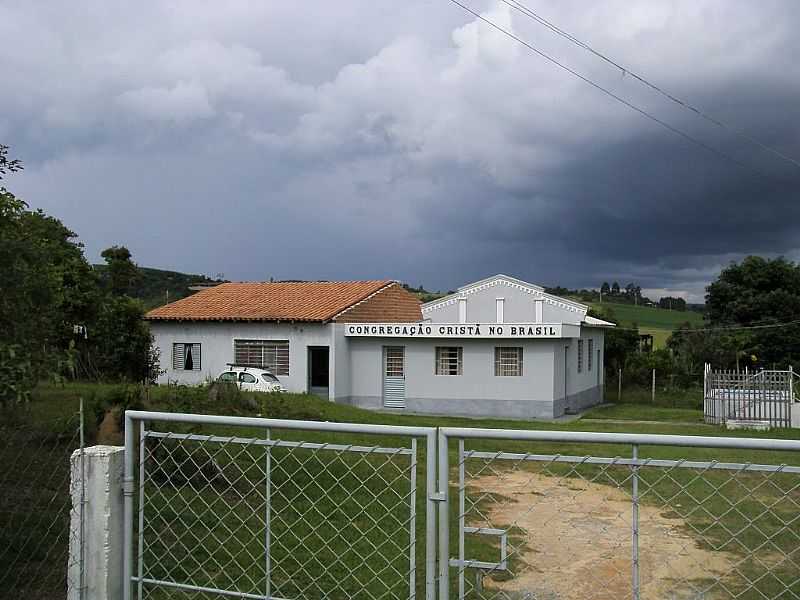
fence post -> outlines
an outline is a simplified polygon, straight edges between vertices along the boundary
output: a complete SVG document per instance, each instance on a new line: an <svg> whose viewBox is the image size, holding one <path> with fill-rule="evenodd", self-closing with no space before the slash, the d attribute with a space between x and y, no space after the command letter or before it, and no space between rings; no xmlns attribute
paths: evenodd
<svg viewBox="0 0 800 600"><path fill-rule="evenodd" d="M651 400L651 404L655 404L655 399L656 377L656 371L654 368L652 371L652 383Z"/></svg>
<svg viewBox="0 0 800 600"><path fill-rule="evenodd" d="M632 596L633 600L639 600L640 596L639 557L639 512L638 465L634 463L632 467ZM636 462L638 459L638 444L632 445L632 457Z"/></svg>
<svg viewBox="0 0 800 600"><path fill-rule="evenodd" d="M618 403L621 403L622 385L622 368L619 368L618 373Z"/></svg>
<svg viewBox="0 0 800 600"><path fill-rule="evenodd" d="M631 584L633 588L633 600L639 600L639 466L634 463L632 468L631 483L631 499L633 505L631 551L632 555L631 574L632 579ZM631 456L635 462L639 459L639 445L634 443Z"/></svg>
<svg viewBox="0 0 800 600"><path fill-rule="evenodd" d="M123 584L121 571L123 564L123 499L121 486L123 471L124 449L120 447L106 446L93 446L81 451L76 449L71 458L71 491L73 505L69 554L68 600L78 600L83 597L95 600L118 600L122 598ZM81 497L88 499L81 510ZM85 469L81 486L81 473ZM76 568L84 573L75 573Z"/></svg>

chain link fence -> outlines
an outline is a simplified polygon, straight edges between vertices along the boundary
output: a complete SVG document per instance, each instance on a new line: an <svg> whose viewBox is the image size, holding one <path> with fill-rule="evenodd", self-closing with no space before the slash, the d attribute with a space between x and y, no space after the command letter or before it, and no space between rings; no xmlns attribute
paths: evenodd
<svg viewBox="0 0 800 600"><path fill-rule="evenodd" d="M313 430L332 425L297 422L260 429L237 427L237 423L251 424L254 420L221 419L222 425L207 432L183 423L143 422L137 433L132 495L132 596L139 599L216 597L308 599L325 598L406 599L426 596L425 522L428 518L425 493L425 442L419 449L420 430L386 427L392 436L374 435L382 427L349 425L352 436ZM424 431L422 437L432 437L432 431Z"/></svg>
<svg viewBox="0 0 800 600"><path fill-rule="evenodd" d="M71 527L71 521L82 523L82 508L83 470L78 459L76 477L71 477L71 456L83 449L83 434L80 403L76 401L62 408L58 416L37 413L28 407L5 409L0 420L0 596L30 600L54 600L66 598L68 587L75 590L71 597L77 600L81 598L83 569L82 527Z"/></svg>
<svg viewBox="0 0 800 600"><path fill-rule="evenodd" d="M450 579L449 593L453 598L490 600L645 599L771 599L800 597L800 468L783 463L798 464L797 442L793 452L747 450L750 439L724 449L698 448L698 439L669 436L641 436L641 443L675 444L672 448L631 444L610 446L607 442L623 443L625 434L552 434L549 442L491 442L478 436L464 437L455 432L457 460L449 475L451 488ZM536 432L500 432L508 438L536 437ZM497 434L485 431L486 439ZM780 451L781 441L772 445Z"/></svg>

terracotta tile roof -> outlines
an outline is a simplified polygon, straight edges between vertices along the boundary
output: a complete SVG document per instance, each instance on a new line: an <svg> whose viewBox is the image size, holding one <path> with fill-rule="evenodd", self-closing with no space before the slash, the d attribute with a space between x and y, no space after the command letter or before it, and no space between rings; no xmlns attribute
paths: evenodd
<svg viewBox="0 0 800 600"><path fill-rule="evenodd" d="M361 302L347 309L334 319L337 322L346 322L351 323L360 322L365 323L369 322L378 323L418 322L422 320L421 303L417 297L399 285L394 285L383 289Z"/></svg>
<svg viewBox="0 0 800 600"><path fill-rule="evenodd" d="M386 287L397 285L394 281L384 280L367 281L258 283L226 283L198 292L193 295L150 311L145 318L149 320L204 320L327 321Z"/></svg>

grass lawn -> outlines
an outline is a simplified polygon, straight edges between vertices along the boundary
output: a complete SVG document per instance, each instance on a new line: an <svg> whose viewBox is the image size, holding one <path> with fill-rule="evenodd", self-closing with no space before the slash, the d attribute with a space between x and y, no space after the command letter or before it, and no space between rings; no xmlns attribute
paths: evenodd
<svg viewBox="0 0 800 600"><path fill-rule="evenodd" d="M654 338L654 345L656 349L665 347L666 342L672 331L676 329L681 325L688 322L694 327L701 327L703 323L703 315L694 311L674 311L660 308L611 303L603 303L592 303L592 307L601 311L609 309L613 311L614 318L619 321L620 326L629 327L637 325L642 333L652 334Z"/></svg>
<svg viewBox="0 0 800 600"><path fill-rule="evenodd" d="M637 404L620 404L616 405L605 405L591 409L581 416L584 423L588 420L615 420L648 421L668 422L697 424L703 422L703 411L694 409L675 408ZM708 426L710 434L718 429L713 426Z"/></svg>
<svg viewBox="0 0 800 600"><path fill-rule="evenodd" d="M264 446L148 438L143 552L145 575L259 593L266 587L264 552L267 502L266 460L270 460L271 585L274 596L304 598L407 597L411 471L410 455L344 452L333 448L291 448L297 442L409 448L410 440L402 438L274 430L270 437L284 444L267 453ZM641 502L675 518L683 533L711 552L724 550L736 559L739 573L755 578L769 565L769 574L748 589L740 575L728 575L725 585L743 597L774 598L784 584L800 595L795 569L800 537L798 475L741 473L719 470L650 468L641 471ZM417 416L365 411L302 395L252 395L247 402L219 406L200 394L183 397L173 388L152 388L147 408L173 411L260 415L276 418L403 425L646 433L800 439L800 431L731 432L701 423L697 411L660 407L624 405L594 409L583 418L569 423ZM629 497L631 481L629 467L470 459L468 472L478 477L483 468L498 478L545 477L547 482L590 480ZM515 553L510 558L511 573L522 574L532 551L526 529L492 507L512 507L516 502L509 494L467 489L472 513L508 530ZM800 465L800 456L789 453L652 446L639 448L641 458ZM630 456L629 446L477 440L466 442L466 450L607 457ZM31 414L51 416L69 412L79 395L93 406L113 388L93 384L39 388L31 404ZM419 444L415 481L417 593L424 591L425 447ZM264 429L192 427L152 424L153 431L265 438ZM450 445L451 551L455 556L458 548L458 450L455 441ZM468 557L478 560L498 560L498 538L467 536ZM149 598L181 598L180 591L147 587ZM507 573L486 578L487 587L513 584ZM786 552L795 552L795 562L778 560ZM768 544L768 561L754 559ZM467 526L478 523L478 516L468 518Z"/></svg>

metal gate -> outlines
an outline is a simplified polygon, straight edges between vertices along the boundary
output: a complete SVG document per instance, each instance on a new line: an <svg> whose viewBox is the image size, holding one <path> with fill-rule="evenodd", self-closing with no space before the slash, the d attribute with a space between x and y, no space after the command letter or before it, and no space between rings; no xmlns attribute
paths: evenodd
<svg viewBox="0 0 800 600"><path fill-rule="evenodd" d="M794 380L797 375L793 370L765 370L753 372L744 371L712 370L707 363L704 372L704 413L706 422L715 424L742 423L762 424L769 427L792 427L792 411L795 404Z"/></svg>
<svg viewBox="0 0 800 600"><path fill-rule="evenodd" d="M124 598L234 597L263 600L354 599L562 600L800 598L800 440L452 428L433 428L308 422L127 411L126 421Z"/></svg>
<svg viewBox="0 0 800 600"><path fill-rule="evenodd" d="M800 597L800 441L631 434L443 428L439 430L439 488L449 491L439 509L439 600L590 600L790 598Z"/></svg>
<svg viewBox="0 0 800 600"><path fill-rule="evenodd" d="M430 489L435 482L435 429L344 424L128 411L126 415L125 509L126 515L125 599L199 597L210 595L260 599L353 598L401 600L433 596L435 563L434 504L417 488Z"/></svg>
<svg viewBox="0 0 800 600"><path fill-rule="evenodd" d="M405 347L401 346L388 346L384 348L384 364L383 397L384 407L389 408L405 408Z"/></svg>

